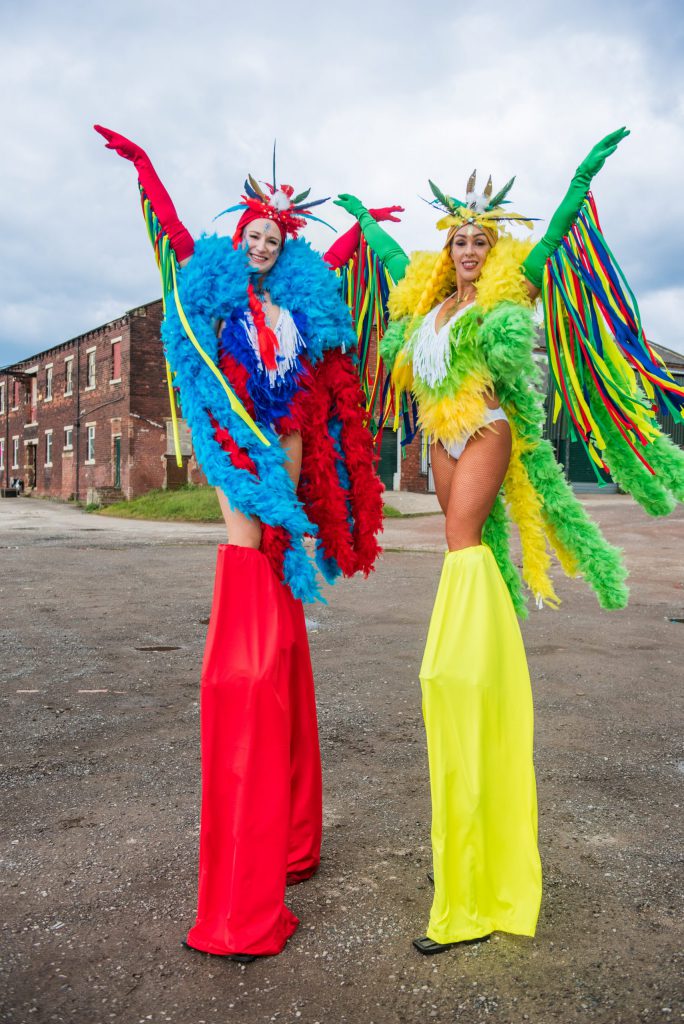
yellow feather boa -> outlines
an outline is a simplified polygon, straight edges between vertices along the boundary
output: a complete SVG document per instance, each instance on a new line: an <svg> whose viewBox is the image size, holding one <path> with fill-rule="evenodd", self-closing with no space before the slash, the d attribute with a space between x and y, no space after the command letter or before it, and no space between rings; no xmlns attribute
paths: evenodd
<svg viewBox="0 0 684 1024"><path fill-rule="evenodd" d="M505 300L528 306L531 304L521 267L532 247L532 243L511 238L502 238L495 244L486 260L476 285L477 293L477 304L486 310ZM419 251L413 253L405 274L401 281L392 288L388 302L389 313L392 321L415 313L433 274L440 252ZM437 305L456 289L455 271L452 265L446 267L433 304Z"/></svg>
<svg viewBox="0 0 684 1024"><path fill-rule="evenodd" d="M554 590L549 574L551 562L546 546L545 525L542 514L543 499L533 486L520 455L530 446L521 439L515 428L514 423L510 422L512 437L512 453L504 484L504 495L510 507L511 516L517 524L520 536L523 560L523 577L538 601L543 601L548 607L557 608L560 602Z"/></svg>
<svg viewBox="0 0 684 1024"><path fill-rule="evenodd" d="M467 376L458 391L457 402L452 395L438 398L427 388L421 387L420 381L416 380L413 387L413 392L418 401L419 421L421 428L433 438L440 440L446 445L464 441L480 429L486 417L486 403L483 394L491 388L491 381L485 374L473 373Z"/></svg>

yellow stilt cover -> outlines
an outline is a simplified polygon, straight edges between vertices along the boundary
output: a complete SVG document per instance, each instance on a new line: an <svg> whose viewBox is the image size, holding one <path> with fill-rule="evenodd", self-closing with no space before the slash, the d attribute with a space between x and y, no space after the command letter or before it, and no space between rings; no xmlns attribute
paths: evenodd
<svg viewBox="0 0 684 1024"><path fill-rule="evenodd" d="M537 808L533 758L533 708L529 675L521 635L507 588L489 547L482 545L446 553L420 673L430 769L432 808L432 838L435 890L427 936L440 944L472 939L497 931L534 936L541 898L541 868L537 844Z"/></svg>

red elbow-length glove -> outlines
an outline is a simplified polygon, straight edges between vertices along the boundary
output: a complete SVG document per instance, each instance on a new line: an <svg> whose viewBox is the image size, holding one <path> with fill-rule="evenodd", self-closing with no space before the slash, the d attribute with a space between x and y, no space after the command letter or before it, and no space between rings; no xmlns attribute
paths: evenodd
<svg viewBox="0 0 684 1024"><path fill-rule="evenodd" d="M172 201L145 151L136 144L123 136L100 125L94 125L95 130L106 139L106 148L115 150L119 155L131 161L136 168L140 184L150 202L155 214L167 236L178 261L181 262L189 258L194 253L194 243L192 237L179 219Z"/></svg>
<svg viewBox="0 0 684 1024"><path fill-rule="evenodd" d="M333 270L340 268L349 261L358 248L361 237L361 229L357 220L347 232L337 239L324 255L323 258ZM387 221L399 222L400 218L394 213L404 212L404 208L396 205L383 208L369 210L370 215L378 222Z"/></svg>

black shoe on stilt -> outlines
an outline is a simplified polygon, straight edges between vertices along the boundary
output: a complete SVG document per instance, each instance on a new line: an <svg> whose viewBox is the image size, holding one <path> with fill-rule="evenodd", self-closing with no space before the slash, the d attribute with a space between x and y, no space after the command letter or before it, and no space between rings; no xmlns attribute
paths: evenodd
<svg viewBox="0 0 684 1024"><path fill-rule="evenodd" d="M253 954L244 954L240 953L226 954L213 954L206 951L200 950L192 946L186 940L181 940L181 946L185 949L196 953L200 953L206 956L218 956L225 960L228 960L242 964L247 964L257 960L257 955Z"/></svg>
<svg viewBox="0 0 684 1024"><path fill-rule="evenodd" d="M489 940L490 934L473 939L446 943L439 943L425 936L420 938L414 939L412 943L415 949L423 955L433 955L445 952L457 946L475 945Z"/></svg>

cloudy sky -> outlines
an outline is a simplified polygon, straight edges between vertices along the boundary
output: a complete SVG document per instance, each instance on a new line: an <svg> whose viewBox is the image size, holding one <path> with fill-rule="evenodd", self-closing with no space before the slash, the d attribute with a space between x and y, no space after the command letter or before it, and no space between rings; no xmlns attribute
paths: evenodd
<svg viewBox="0 0 684 1024"><path fill-rule="evenodd" d="M458 196L474 166L500 184L516 173L515 210L548 219L577 164L596 140L624 123L633 131L596 180L594 189L607 238L639 298L647 333L653 340L684 352L684 4L679 0L603 0L602 5L582 1L428 5L410 0L349 0L342 4L265 1L256 6L225 0L22 1L0 0L0 130L4 148L0 174L0 365L18 360L92 328L158 295L157 274L140 213L133 167L106 149L91 125L99 121L146 147L192 235L216 230L212 216L237 200L246 172L268 177L272 140L277 137L280 179L321 196L349 190L373 206L399 201L408 212L393 231L407 250L435 246L434 214L421 200L428 176ZM317 225L307 235L317 248L326 248L333 235ZM330 205L324 215L341 231L349 225L345 213ZM230 232L233 217L218 222L220 232Z"/></svg>

